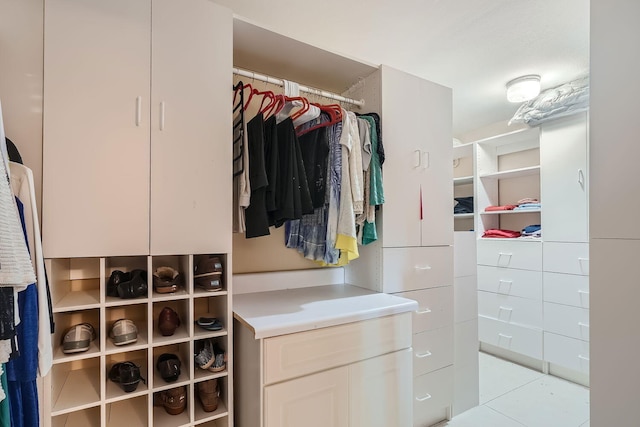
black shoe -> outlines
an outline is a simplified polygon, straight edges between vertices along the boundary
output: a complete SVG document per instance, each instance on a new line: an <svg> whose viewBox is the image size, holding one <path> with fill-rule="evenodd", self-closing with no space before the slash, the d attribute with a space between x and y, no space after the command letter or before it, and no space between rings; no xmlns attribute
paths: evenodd
<svg viewBox="0 0 640 427"><path fill-rule="evenodd" d="M125 361L113 365L109 373L109 379L115 383L119 383L123 390L128 393L135 391L140 381L146 383L145 379L141 377L140 371L140 367L134 364L133 362Z"/></svg>
<svg viewBox="0 0 640 427"><path fill-rule="evenodd" d="M118 297L118 292L117 287L120 283L127 282L131 280L131 273L126 273L119 270L114 270L111 274L107 284L107 296Z"/></svg>
<svg viewBox="0 0 640 427"><path fill-rule="evenodd" d="M147 283L147 271L136 269L131 271L130 276L130 280L119 283L116 288L118 296L123 299L129 299L147 295L148 286Z"/></svg>
<svg viewBox="0 0 640 427"><path fill-rule="evenodd" d="M166 382L175 382L179 378L180 374L180 370L181 362L175 354L165 353L160 355L157 361L156 366L162 377Z"/></svg>

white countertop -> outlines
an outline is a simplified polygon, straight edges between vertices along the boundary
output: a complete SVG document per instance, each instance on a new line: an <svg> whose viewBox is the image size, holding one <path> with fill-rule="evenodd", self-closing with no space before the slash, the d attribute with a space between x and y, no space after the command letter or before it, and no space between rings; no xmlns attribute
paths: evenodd
<svg viewBox="0 0 640 427"><path fill-rule="evenodd" d="M329 285L312 287L234 295L233 300L234 317L253 331L256 339L265 338L343 324L412 311L419 309L416 301L383 293L379 293L349 285Z"/></svg>

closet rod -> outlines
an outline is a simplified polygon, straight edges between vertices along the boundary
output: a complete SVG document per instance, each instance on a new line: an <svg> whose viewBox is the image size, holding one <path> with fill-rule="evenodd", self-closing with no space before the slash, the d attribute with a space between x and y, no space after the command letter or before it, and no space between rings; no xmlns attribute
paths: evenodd
<svg viewBox="0 0 640 427"><path fill-rule="evenodd" d="M327 98L355 105L360 107L364 107L365 101L363 100L356 100L351 98L347 98L337 94L318 89L300 85L298 90ZM276 78L246 70L233 67L233 73L237 75L273 84L281 86L284 86L284 81Z"/></svg>

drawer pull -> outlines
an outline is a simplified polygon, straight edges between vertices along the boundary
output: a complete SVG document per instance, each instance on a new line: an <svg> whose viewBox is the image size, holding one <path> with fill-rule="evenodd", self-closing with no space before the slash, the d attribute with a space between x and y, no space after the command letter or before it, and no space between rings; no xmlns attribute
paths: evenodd
<svg viewBox="0 0 640 427"><path fill-rule="evenodd" d="M426 265L428 266L415 266L414 268L417 270L431 270L432 268L433 267Z"/></svg>
<svg viewBox="0 0 640 427"><path fill-rule="evenodd" d="M581 355L578 355L578 358L585 361L589 362L590 360L589 358Z"/></svg>
<svg viewBox="0 0 640 427"><path fill-rule="evenodd" d="M498 293L504 293L508 294L510 291L513 281L503 280L499 280L498 287ZM508 286L506 292L501 292L501 288L503 284Z"/></svg>
<svg viewBox="0 0 640 427"><path fill-rule="evenodd" d="M427 394L423 397L415 397L416 401L421 402L425 401L431 398L432 396L429 394Z"/></svg>
<svg viewBox="0 0 640 427"><path fill-rule="evenodd" d="M512 255L512 253L500 252L499 251L498 261L498 265L506 266L509 265ZM501 265L500 261L502 257L509 257L506 259L506 263L502 264Z"/></svg>
<svg viewBox="0 0 640 427"><path fill-rule="evenodd" d="M512 311L513 309L508 307L500 306L499 305L499 310Z"/></svg>
<svg viewBox="0 0 640 427"><path fill-rule="evenodd" d="M577 292L582 295L589 295L589 291L578 290Z"/></svg>
<svg viewBox="0 0 640 427"><path fill-rule="evenodd" d="M423 358L431 356L433 354L429 351L427 351L423 353L416 353L416 357L419 358Z"/></svg>
<svg viewBox="0 0 640 427"><path fill-rule="evenodd" d="M416 310L416 314L425 314L430 313L433 311L428 308L426 308L422 310Z"/></svg>
<svg viewBox="0 0 640 427"><path fill-rule="evenodd" d="M421 154L420 150L414 150L415 158L414 169L420 167L421 163Z"/></svg>
<svg viewBox="0 0 640 427"><path fill-rule="evenodd" d="M511 340L514 337L500 333L498 333L498 336L503 338Z"/></svg>
<svg viewBox="0 0 640 427"><path fill-rule="evenodd" d="M140 96L136 97L135 120L135 125L139 127L141 125L142 119L142 98L143 97Z"/></svg>
<svg viewBox="0 0 640 427"><path fill-rule="evenodd" d="M582 327L589 328L589 324L584 323L582 322L578 322L578 326Z"/></svg>

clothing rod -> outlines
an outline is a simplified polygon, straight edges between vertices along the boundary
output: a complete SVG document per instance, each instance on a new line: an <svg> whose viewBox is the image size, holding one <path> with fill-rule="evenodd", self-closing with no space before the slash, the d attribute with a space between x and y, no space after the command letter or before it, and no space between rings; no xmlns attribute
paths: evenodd
<svg viewBox="0 0 640 427"><path fill-rule="evenodd" d="M300 85L298 90L327 98L359 106L360 107L364 106L365 102L364 100L356 100L351 98L347 98L337 94L318 89ZM237 75L261 81L281 86L285 86L283 80L246 70L233 67L233 73Z"/></svg>

